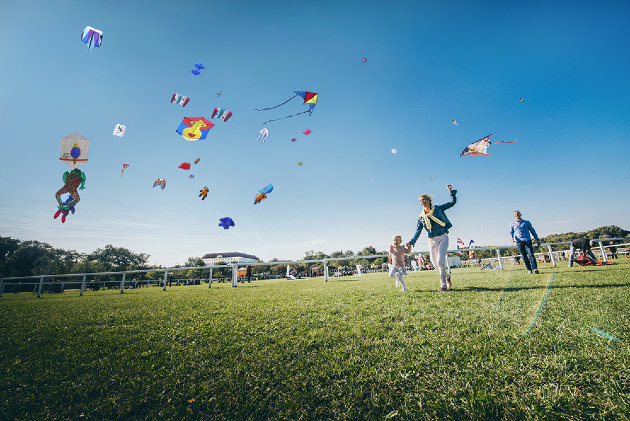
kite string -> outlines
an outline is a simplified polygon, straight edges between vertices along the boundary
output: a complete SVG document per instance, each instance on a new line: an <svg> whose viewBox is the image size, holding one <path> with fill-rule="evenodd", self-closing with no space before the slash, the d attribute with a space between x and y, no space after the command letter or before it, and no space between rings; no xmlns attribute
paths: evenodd
<svg viewBox="0 0 630 421"><path fill-rule="evenodd" d="M269 122L280 120L296 116L307 113L311 113L311 110L307 110L296 114L286 116L281 118L269 120L264 122L263 125L265 125Z"/></svg>
<svg viewBox="0 0 630 421"><path fill-rule="evenodd" d="M256 111L269 110L280 107L281 106L285 104L293 99L299 95L294 95L294 96L290 98L282 103L276 106L267 108L259 109L255 109Z"/></svg>

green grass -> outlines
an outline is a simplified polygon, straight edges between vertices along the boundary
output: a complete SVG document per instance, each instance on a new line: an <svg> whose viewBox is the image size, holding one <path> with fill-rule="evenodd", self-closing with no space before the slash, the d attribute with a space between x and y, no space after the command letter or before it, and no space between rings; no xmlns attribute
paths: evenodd
<svg viewBox="0 0 630 421"><path fill-rule="evenodd" d="M329 279L259 281L233 288L226 284L181 287L128 290L124 295L115 290L46 294L39 299L28 293L4 295L0 300L0 419L280 419L297 420L320 419L628 419L630 412L630 261L621 258L618 265L596 268L542 266L540 275L527 275L523 266L506 266L506 270L490 272L473 269L453 270L454 291L441 294L435 272L415 272L406 277L409 293L400 293L385 273ZM595 333L593 327L616 337L618 342Z"/></svg>

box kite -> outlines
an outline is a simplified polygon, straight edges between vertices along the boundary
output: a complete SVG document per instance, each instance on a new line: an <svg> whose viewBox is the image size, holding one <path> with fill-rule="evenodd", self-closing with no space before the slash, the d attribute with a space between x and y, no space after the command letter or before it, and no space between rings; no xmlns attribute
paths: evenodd
<svg viewBox="0 0 630 421"><path fill-rule="evenodd" d="M309 107L308 110L298 113L275 119L269 120L263 123L263 125L269 122L288 118L307 113L311 115L316 104L318 99L318 93L314 92L302 91L294 91L296 95L288 99L282 103L278 105L271 107L260 109L254 109L257 111L262 111L274 109L279 107L287 103L293 99L299 96L303 99L303 104L305 104Z"/></svg>

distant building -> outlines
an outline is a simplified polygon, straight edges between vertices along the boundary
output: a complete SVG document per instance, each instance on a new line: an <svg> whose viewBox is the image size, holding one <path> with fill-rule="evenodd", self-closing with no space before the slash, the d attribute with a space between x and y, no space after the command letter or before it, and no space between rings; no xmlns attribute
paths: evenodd
<svg viewBox="0 0 630 421"><path fill-rule="evenodd" d="M254 263L260 260L256 256L242 253L238 252L225 252L223 253L209 253L203 256L202 259L206 265L210 265L217 264L221 262L231 264L243 264Z"/></svg>

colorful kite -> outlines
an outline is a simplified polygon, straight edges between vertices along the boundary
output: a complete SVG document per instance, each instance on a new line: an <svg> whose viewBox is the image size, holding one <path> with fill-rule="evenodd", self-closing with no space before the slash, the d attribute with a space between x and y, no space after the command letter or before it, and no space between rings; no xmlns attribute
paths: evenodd
<svg viewBox="0 0 630 421"><path fill-rule="evenodd" d="M205 139L209 130L215 125L203 117L185 117L182 122L176 130L182 137L188 141L193 141Z"/></svg>
<svg viewBox="0 0 630 421"><path fill-rule="evenodd" d="M226 121L232 116L232 112L226 109L222 108L215 108L213 111L211 118L213 118L217 117L223 119L224 122L228 122Z"/></svg>
<svg viewBox="0 0 630 421"><path fill-rule="evenodd" d="M199 156L198 159L197 157L194 161L195 166L200 160Z"/></svg>
<svg viewBox="0 0 630 421"><path fill-rule="evenodd" d="M177 93L173 93L171 100L171 103L175 103L181 105L183 108L187 105L190 100L191 99L183 95Z"/></svg>
<svg viewBox="0 0 630 421"><path fill-rule="evenodd" d="M62 178L63 180L64 186L57 191L55 195L58 205L58 209L67 215L67 211L74 207L80 201L80 197L76 189L85 190L85 183L86 179L85 174L79 168L74 168L73 170L64 173ZM69 192L69 198L62 202L61 195Z"/></svg>
<svg viewBox="0 0 630 421"><path fill-rule="evenodd" d="M59 159L71 167L75 168L88 161L89 143L89 139L85 138L76 132L72 134L61 138L61 153Z"/></svg>
<svg viewBox="0 0 630 421"><path fill-rule="evenodd" d="M222 227L226 230L230 228L231 227L235 226L235 224L231 217L225 217L224 218L220 218L220 224L219 222L218 226Z"/></svg>
<svg viewBox="0 0 630 421"><path fill-rule="evenodd" d="M99 48L101 45L103 36L103 32L90 26L86 26L82 33L81 39L83 43L87 44L90 51L93 47Z"/></svg>
<svg viewBox="0 0 630 421"><path fill-rule="evenodd" d="M367 58L363 58L362 57L361 62L366 63L367 62Z"/></svg>
<svg viewBox="0 0 630 421"><path fill-rule="evenodd" d="M520 98L520 102L524 102L524 98Z"/></svg>
<svg viewBox="0 0 630 421"><path fill-rule="evenodd" d="M472 143L467 146L460 155L461 158L464 155L491 155L493 154L486 153L487 147L493 143L489 140L492 135L491 134L487 136ZM518 140L512 141L502 141L494 142L495 144L502 143L514 143Z"/></svg>
<svg viewBox="0 0 630 421"><path fill-rule="evenodd" d="M457 120L452 120L451 123L456 126L460 126L459 125L456 121Z"/></svg>
<svg viewBox="0 0 630 421"><path fill-rule="evenodd" d="M61 220L62 223L65 223L66 218L70 212L73 214L75 213L75 208L74 204L70 204L75 200L72 196L69 196L62 204L59 208L54 215L54 219L56 219L60 214L62 215Z"/></svg>
<svg viewBox="0 0 630 421"><path fill-rule="evenodd" d="M113 135L117 136L122 138L124 135L126 131L126 126L120 124L116 124L113 133Z"/></svg>
<svg viewBox="0 0 630 421"><path fill-rule="evenodd" d="M178 168L185 170L190 170L192 164L185 162L178 166Z"/></svg>
<svg viewBox="0 0 630 421"><path fill-rule="evenodd" d="M202 200L205 200L209 191L208 187L206 185L204 188L200 190L199 198L200 197L202 197Z"/></svg>
<svg viewBox="0 0 630 421"><path fill-rule="evenodd" d="M274 188L272 184L270 184L259 190L259 193L255 198L254 204L260 203L262 200L266 199L268 194L272 192Z"/></svg>
<svg viewBox="0 0 630 421"><path fill-rule="evenodd" d="M309 109L305 111L295 114L275 119L269 120L263 123L264 124L270 122L288 118L307 113L312 114L314 108L317 103L318 97L318 93L305 91L293 91L297 94L282 103L276 106L260 109L254 109L257 111L261 111L274 109L279 107L287 103L293 99L299 96L303 99L303 103L308 105Z"/></svg>
<svg viewBox="0 0 630 421"><path fill-rule="evenodd" d="M89 143L88 139L75 132L60 139L61 147L60 160L74 169L64 173L62 178L64 183L63 187L58 190L55 195L58 205L58 209L67 217L67 212L79 202L80 198L77 189L82 190L85 188L86 175L77 167L88 161ZM61 195L67 193L71 196L65 201L61 201Z"/></svg>
<svg viewBox="0 0 630 421"><path fill-rule="evenodd" d="M122 174L123 176L125 170L129 167L129 164L125 163L122 164L122 169L121 176L122 178Z"/></svg>
<svg viewBox="0 0 630 421"><path fill-rule="evenodd" d="M153 186L154 188L159 185L163 191L166 185L166 181L165 179L157 178L156 179Z"/></svg>

